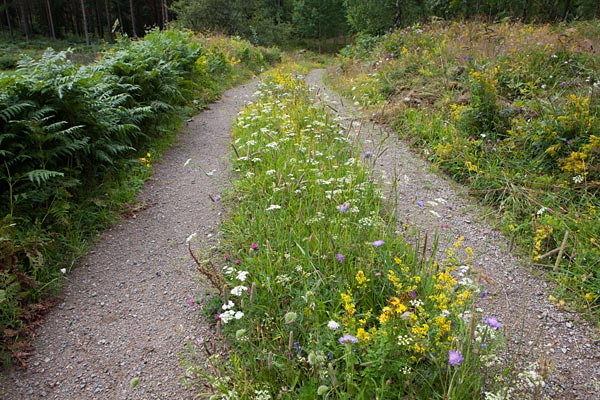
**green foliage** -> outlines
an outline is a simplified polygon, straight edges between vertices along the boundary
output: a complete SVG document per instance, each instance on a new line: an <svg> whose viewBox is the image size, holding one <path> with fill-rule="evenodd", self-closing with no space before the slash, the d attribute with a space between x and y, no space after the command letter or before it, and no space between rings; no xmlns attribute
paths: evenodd
<svg viewBox="0 0 600 400"><path fill-rule="evenodd" d="M152 162L173 136L178 125L192 104L201 105L213 99L228 85L266 67L281 56L277 50L255 49L248 42L222 40L215 45L186 31L169 30L149 32L143 40L134 41L124 38L92 65L81 66L70 60L70 52L49 49L38 59L24 57L19 61L16 73L0 76L0 217L0 282L3 288L0 294L0 352L6 352L23 327L23 320L59 279L61 269L70 268L85 249L88 238L113 220L120 207L132 201L143 180L149 176ZM210 61L205 65L202 57Z"/></svg>
<svg viewBox="0 0 600 400"><path fill-rule="evenodd" d="M343 0L303 0L294 2L292 19L296 32L303 37L323 39L338 36L344 33L345 29L343 7Z"/></svg>
<svg viewBox="0 0 600 400"><path fill-rule="evenodd" d="M498 210L498 224L530 255L533 263L549 267L550 273L560 284L555 298L561 306L586 310L597 316L600 311L600 257L598 216L600 179L600 79L598 54L589 50L598 48L598 21L551 26L547 25L452 23L437 22L423 28L411 28L385 35L366 59L356 59L357 46L348 49L340 59L345 73L337 82L361 105L385 104L378 115L385 121L394 123L399 132L452 177L470 186L473 193ZM561 260L555 258L566 232L570 232Z"/></svg>
<svg viewBox="0 0 600 400"><path fill-rule="evenodd" d="M384 33L394 26L399 11L396 6L396 2L388 0L378 0L365 2L360 0L345 0L345 4L347 11L347 17L349 25L357 32L361 32L375 35Z"/></svg>

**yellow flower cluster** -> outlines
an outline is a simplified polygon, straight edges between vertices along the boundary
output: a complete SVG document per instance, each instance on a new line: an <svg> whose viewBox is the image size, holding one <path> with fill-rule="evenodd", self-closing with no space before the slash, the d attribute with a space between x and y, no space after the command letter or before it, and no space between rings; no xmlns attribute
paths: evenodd
<svg viewBox="0 0 600 400"><path fill-rule="evenodd" d="M370 278L367 278L363 270L359 270L356 275L355 278L357 282L357 288L359 288L363 287L366 283L370 282Z"/></svg>
<svg viewBox="0 0 600 400"><path fill-rule="evenodd" d="M355 314L356 310L356 306L353 302L352 295L351 291L349 289L348 293L341 293L341 296L344 303L344 309L346 310L346 314L351 317Z"/></svg>
<svg viewBox="0 0 600 400"><path fill-rule="evenodd" d="M145 167L150 168L152 167L151 158L152 156L150 152L147 152L146 156L139 159Z"/></svg>

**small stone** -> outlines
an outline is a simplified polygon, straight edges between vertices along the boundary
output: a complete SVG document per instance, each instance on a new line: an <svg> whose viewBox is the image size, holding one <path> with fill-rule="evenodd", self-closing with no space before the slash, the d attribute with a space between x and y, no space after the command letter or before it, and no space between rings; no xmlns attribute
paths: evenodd
<svg viewBox="0 0 600 400"><path fill-rule="evenodd" d="M570 322L566 322L566 327L569 328L573 328L573 323L569 321Z"/></svg>

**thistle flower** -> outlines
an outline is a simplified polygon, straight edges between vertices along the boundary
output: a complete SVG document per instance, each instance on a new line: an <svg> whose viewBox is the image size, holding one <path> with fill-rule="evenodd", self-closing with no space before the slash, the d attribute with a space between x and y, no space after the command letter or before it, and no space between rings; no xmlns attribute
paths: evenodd
<svg viewBox="0 0 600 400"><path fill-rule="evenodd" d="M502 324L498 321L496 317L489 317L484 319L484 323L495 329L498 329L502 328Z"/></svg>
<svg viewBox="0 0 600 400"><path fill-rule="evenodd" d="M340 343L345 344L354 344L358 343L359 340L356 337L349 334L345 334L345 335L341 337L338 339Z"/></svg>
<svg viewBox="0 0 600 400"><path fill-rule="evenodd" d="M460 351L454 350L449 350L448 353L449 364L453 366L457 366L461 364L464 360L464 359Z"/></svg>
<svg viewBox="0 0 600 400"><path fill-rule="evenodd" d="M342 204L342 205L338 207L338 209L341 213L345 213L348 209L350 205L349 203L346 203Z"/></svg>

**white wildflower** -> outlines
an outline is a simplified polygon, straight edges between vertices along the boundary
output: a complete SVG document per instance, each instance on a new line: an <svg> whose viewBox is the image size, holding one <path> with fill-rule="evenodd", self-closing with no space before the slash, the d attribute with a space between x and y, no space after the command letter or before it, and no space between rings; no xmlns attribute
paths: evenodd
<svg viewBox="0 0 600 400"><path fill-rule="evenodd" d="M536 213L538 215L542 215L547 211L546 207L542 206Z"/></svg>
<svg viewBox="0 0 600 400"><path fill-rule="evenodd" d="M237 286L232 289L231 290L231 294L235 296L240 296L244 293L247 292L248 288L246 286L240 285L241 286Z"/></svg>
<svg viewBox="0 0 600 400"><path fill-rule="evenodd" d="M340 324L335 321L331 320L330 320L327 325L328 328L332 330L337 330L340 326Z"/></svg>
<svg viewBox="0 0 600 400"><path fill-rule="evenodd" d="M512 399L512 395L513 389L508 387L505 387L496 392L497 393L487 392L484 393L485 397L485 400L508 400Z"/></svg>
<svg viewBox="0 0 600 400"><path fill-rule="evenodd" d="M219 315L219 317L224 324L226 324L234 318L235 312L232 310L227 310Z"/></svg>
<svg viewBox="0 0 600 400"><path fill-rule="evenodd" d="M399 347L400 346L408 346L412 343L412 339L410 336L406 335L399 335L397 338Z"/></svg>
<svg viewBox="0 0 600 400"><path fill-rule="evenodd" d="M228 303L224 304L222 307L223 310L229 310L235 306L235 304L230 300L229 299Z"/></svg>
<svg viewBox="0 0 600 400"><path fill-rule="evenodd" d="M268 390L256 390L254 391L255 397L254 395L254 400L271 400L272 398Z"/></svg>
<svg viewBox="0 0 600 400"><path fill-rule="evenodd" d="M249 271L239 271L236 277L236 279L243 282L244 280L245 282L248 272Z"/></svg>
<svg viewBox="0 0 600 400"><path fill-rule="evenodd" d="M281 209L281 206L279 205L274 204L270 205L270 206L266 208L266 211L277 210L277 209Z"/></svg>

